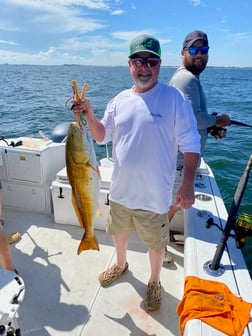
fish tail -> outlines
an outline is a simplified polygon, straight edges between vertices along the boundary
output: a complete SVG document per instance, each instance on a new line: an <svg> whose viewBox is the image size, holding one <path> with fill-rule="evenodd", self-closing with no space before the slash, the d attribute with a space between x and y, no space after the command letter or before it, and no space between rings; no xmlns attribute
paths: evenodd
<svg viewBox="0 0 252 336"><path fill-rule="evenodd" d="M87 237L86 238L85 233L79 245L77 252L78 256L82 251L89 250L95 250L99 251L99 245L97 239L95 235L91 237Z"/></svg>

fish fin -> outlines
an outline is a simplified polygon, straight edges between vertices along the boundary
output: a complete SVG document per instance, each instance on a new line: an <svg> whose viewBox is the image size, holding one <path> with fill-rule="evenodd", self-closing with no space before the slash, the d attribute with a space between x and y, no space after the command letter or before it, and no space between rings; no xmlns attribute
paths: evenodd
<svg viewBox="0 0 252 336"><path fill-rule="evenodd" d="M84 229L86 229L85 223L82 220L82 219L79 208L77 204L76 199L73 194L72 192L72 204L76 215L81 227Z"/></svg>
<svg viewBox="0 0 252 336"><path fill-rule="evenodd" d="M96 167L91 164L89 160L87 163L88 167L89 166L96 171L97 171Z"/></svg>
<svg viewBox="0 0 252 336"><path fill-rule="evenodd" d="M85 98L85 94L88 87L88 84L86 83L84 83L81 93L81 100L84 100Z"/></svg>
<svg viewBox="0 0 252 336"><path fill-rule="evenodd" d="M100 170L98 166L95 166L90 163L90 161L88 161L87 164L89 166L97 172L100 180L101 180L101 175Z"/></svg>
<svg viewBox="0 0 252 336"><path fill-rule="evenodd" d="M97 239L95 235L90 238L87 238L84 234L78 248L77 252L78 256L82 251L89 250L95 250L99 251L100 250L99 245Z"/></svg>

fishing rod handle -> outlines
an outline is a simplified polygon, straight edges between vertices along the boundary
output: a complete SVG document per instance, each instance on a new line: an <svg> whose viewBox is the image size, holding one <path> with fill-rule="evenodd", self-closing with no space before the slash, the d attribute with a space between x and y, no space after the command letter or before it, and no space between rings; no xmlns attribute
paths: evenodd
<svg viewBox="0 0 252 336"><path fill-rule="evenodd" d="M251 169L252 165L252 154L251 152L250 157L248 161L247 168L246 166L246 170L248 173Z"/></svg>

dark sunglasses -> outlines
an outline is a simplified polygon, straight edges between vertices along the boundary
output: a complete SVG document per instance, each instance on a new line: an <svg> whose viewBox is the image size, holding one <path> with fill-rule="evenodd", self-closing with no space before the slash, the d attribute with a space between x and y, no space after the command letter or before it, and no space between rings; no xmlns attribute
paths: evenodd
<svg viewBox="0 0 252 336"><path fill-rule="evenodd" d="M190 55L194 56L195 55L200 51L202 55L204 55L208 54L209 48L208 46L202 46L200 47L196 46L192 46L188 48L186 48L184 49L188 51Z"/></svg>
<svg viewBox="0 0 252 336"><path fill-rule="evenodd" d="M156 66L160 63L160 59L154 58L134 58L130 60L132 61L132 62L136 67L140 67L144 65L145 63L149 68L152 67Z"/></svg>

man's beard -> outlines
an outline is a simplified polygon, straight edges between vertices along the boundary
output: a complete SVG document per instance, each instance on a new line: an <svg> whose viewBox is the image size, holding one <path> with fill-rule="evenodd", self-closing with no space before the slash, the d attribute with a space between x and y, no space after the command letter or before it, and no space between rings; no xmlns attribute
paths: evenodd
<svg viewBox="0 0 252 336"><path fill-rule="evenodd" d="M140 88L142 89L146 89L153 85L153 79L151 78L146 82L141 80L137 78L136 80L135 78L135 85Z"/></svg>
<svg viewBox="0 0 252 336"><path fill-rule="evenodd" d="M194 65L194 64L190 65L185 66L186 69L195 75L199 75L202 71L203 72L206 66L206 64L201 64L203 65L199 67Z"/></svg>

